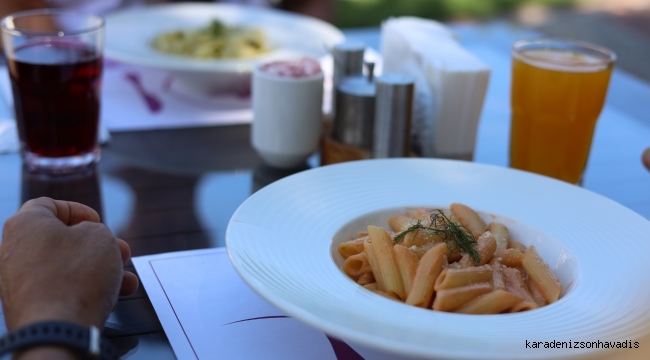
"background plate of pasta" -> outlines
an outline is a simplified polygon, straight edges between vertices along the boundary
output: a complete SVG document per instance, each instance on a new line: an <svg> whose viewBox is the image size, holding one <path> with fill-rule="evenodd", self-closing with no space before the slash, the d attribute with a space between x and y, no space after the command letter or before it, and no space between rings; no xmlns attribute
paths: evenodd
<svg viewBox="0 0 650 360"><path fill-rule="evenodd" d="M405 357L471 359L590 358L644 359L650 356L650 250L650 221L606 198L570 184L526 172L482 164L434 159L388 159L353 162L309 170L273 183L252 195L234 214L227 229L226 240L230 257L239 274L255 291L287 314L356 346L373 348Z"/></svg>
<svg viewBox="0 0 650 360"><path fill-rule="evenodd" d="M248 82L250 73L257 62L308 56L317 58L326 54L326 48L344 39L342 32L330 24L314 18L277 10L230 4L200 3L180 3L176 4L162 4L122 10L106 15L106 36L105 51L107 57L127 63L173 71L185 77L186 83L199 87L226 87Z"/></svg>

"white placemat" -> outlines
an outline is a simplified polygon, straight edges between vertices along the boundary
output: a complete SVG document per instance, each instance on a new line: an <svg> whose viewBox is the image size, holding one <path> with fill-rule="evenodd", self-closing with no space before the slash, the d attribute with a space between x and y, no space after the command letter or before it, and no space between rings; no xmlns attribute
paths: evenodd
<svg viewBox="0 0 650 360"><path fill-rule="evenodd" d="M264 359L269 360L314 359L325 360L402 359L401 357L376 351L338 340L287 316L261 298L243 282L232 266L224 248L171 253L133 258L133 262L143 285L154 307L177 358L182 359Z"/></svg>
<svg viewBox="0 0 650 360"><path fill-rule="evenodd" d="M250 122L252 118L249 92L202 93L188 88L172 73L162 70L139 67L109 60L105 60L102 95L102 119L110 131L126 131L237 124Z"/></svg>

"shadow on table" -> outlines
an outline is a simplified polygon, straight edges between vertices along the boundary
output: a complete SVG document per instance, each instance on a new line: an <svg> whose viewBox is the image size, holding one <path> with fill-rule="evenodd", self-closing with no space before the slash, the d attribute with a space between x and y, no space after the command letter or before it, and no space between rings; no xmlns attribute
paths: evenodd
<svg viewBox="0 0 650 360"><path fill-rule="evenodd" d="M21 204L29 200L41 197L48 197L59 200L63 200L77 202L88 206L94 209L100 216L103 220L103 211L99 181L99 176L96 166L94 164L82 172L72 174L58 175L52 175L30 171L23 165L21 188Z"/></svg>
<svg viewBox="0 0 650 360"><path fill-rule="evenodd" d="M296 167L288 169L283 169L272 167L261 162L260 162L253 172L253 179L251 193L252 194L264 187L274 182L283 178L311 168L307 162L304 163Z"/></svg>

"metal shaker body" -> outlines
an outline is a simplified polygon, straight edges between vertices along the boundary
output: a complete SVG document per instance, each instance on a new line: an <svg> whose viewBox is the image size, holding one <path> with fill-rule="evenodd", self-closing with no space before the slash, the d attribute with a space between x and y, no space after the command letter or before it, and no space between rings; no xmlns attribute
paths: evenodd
<svg viewBox="0 0 650 360"><path fill-rule="evenodd" d="M373 145L375 109L375 86L372 77L357 76L344 78L340 83L336 90L336 111L334 121L333 136L335 140L345 145L371 150Z"/></svg>
<svg viewBox="0 0 650 360"><path fill-rule="evenodd" d="M410 155L410 131L412 112L414 88L414 79L410 76L398 74L386 74L376 78L376 101L374 131L373 152L373 157L377 158L398 157L405 157Z"/></svg>

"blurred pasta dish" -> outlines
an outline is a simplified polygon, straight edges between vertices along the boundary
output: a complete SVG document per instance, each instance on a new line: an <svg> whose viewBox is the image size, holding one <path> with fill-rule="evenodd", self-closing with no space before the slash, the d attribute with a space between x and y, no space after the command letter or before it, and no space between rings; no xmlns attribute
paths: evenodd
<svg viewBox="0 0 650 360"><path fill-rule="evenodd" d="M177 55L203 59L235 59L255 57L266 53L270 50L264 32L258 28L240 27L229 27L217 20L213 20L208 26L199 29L177 30L162 34L155 38L152 45L156 49L162 52Z"/></svg>
<svg viewBox="0 0 650 360"><path fill-rule="evenodd" d="M359 232L358 238L340 244L338 250L345 260L341 268L350 278L368 290L410 305L436 310L472 314L492 314L531 310L557 301L562 291L560 282L537 252L534 246L527 247L511 238L506 226L497 222L486 224L474 210L462 204L456 203L450 205L450 211L420 208L408 213L391 217L388 223L394 232L389 232L380 227L368 226L367 231Z"/></svg>

